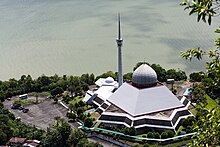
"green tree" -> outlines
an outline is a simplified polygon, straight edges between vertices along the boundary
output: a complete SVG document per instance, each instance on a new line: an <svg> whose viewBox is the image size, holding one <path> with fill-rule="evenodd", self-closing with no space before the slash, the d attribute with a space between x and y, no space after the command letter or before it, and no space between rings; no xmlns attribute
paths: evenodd
<svg viewBox="0 0 220 147"><path fill-rule="evenodd" d="M79 109L78 107L76 111L78 116L83 113L84 109L81 107L79 107Z"/></svg>
<svg viewBox="0 0 220 147"><path fill-rule="evenodd" d="M193 87L191 88L192 102L195 102L199 105L203 106L207 105L207 101L205 95L206 95L205 88L202 84L193 84Z"/></svg>
<svg viewBox="0 0 220 147"><path fill-rule="evenodd" d="M176 81L185 80L187 79L186 73L183 71L179 69L178 70L178 71L174 69L170 69L166 71L168 72L165 74L167 74L166 78L167 76L167 79L175 79Z"/></svg>
<svg viewBox="0 0 220 147"><path fill-rule="evenodd" d="M205 22L208 21L208 24L211 25L212 19L213 16L217 16L219 15L219 11L220 5L219 6L220 0L185 0L180 4L183 6L185 6L185 10L189 9L190 10L189 15L193 14L197 14L198 15L197 19L198 23L201 19Z"/></svg>
<svg viewBox="0 0 220 147"><path fill-rule="evenodd" d="M115 80L117 79L117 75L111 71L107 71L109 72L103 73L103 74L96 77L96 81L97 80L100 78L104 78L111 77Z"/></svg>
<svg viewBox="0 0 220 147"><path fill-rule="evenodd" d="M132 78L132 73L130 72L128 73L127 73L123 75L123 79L127 80L131 80Z"/></svg>
<svg viewBox="0 0 220 147"><path fill-rule="evenodd" d="M67 112L67 116L70 120L71 119L75 120L76 118L76 114L72 112L68 113Z"/></svg>
<svg viewBox="0 0 220 147"><path fill-rule="evenodd" d="M51 90L51 95L54 97L58 95L63 93L65 91L60 87L56 87L55 89Z"/></svg>
<svg viewBox="0 0 220 147"><path fill-rule="evenodd" d="M84 121L84 126L88 127L88 128L92 127L93 123L92 119L88 117L86 117Z"/></svg>
<svg viewBox="0 0 220 147"><path fill-rule="evenodd" d="M75 129L73 130L72 130L70 135L68 139L68 144L71 145L76 146L81 139L86 138L86 134L79 129Z"/></svg>
<svg viewBox="0 0 220 147"><path fill-rule="evenodd" d="M68 146L68 141L70 134L72 130L71 127L65 120L58 117L56 119L56 124L54 125L52 125L52 127L48 129L46 136L43 138L42 142L43 146L44 146L55 147L53 146L59 147Z"/></svg>
<svg viewBox="0 0 220 147"><path fill-rule="evenodd" d="M197 119L194 130L198 132L198 134L194 135L194 139L190 146L218 146L220 143L220 125L219 106L211 110L207 110L204 108L200 108L198 112L196 117ZM220 98L220 60L219 62L220 54L220 37L218 37L215 42L216 48L217 49L211 49L208 51L201 50L200 48L196 48L190 49L184 52L181 52L181 56L185 58L190 60L195 57L199 60L202 60L204 56L208 56L209 60L206 63L206 71L205 76L209 79L205 81L210 83L203 83L206 87L206 92L214 98ZM218 0L201 0L191 1L183 0L185 1L180 4L186 7L184 8L190 10L190 15L193 14L198 14L197 21L200 21L201 17L205 23L208 19L208 23L210 26L212 19L212 17L216 15L217 16L219 15L219 11L218 11L220 7L219 3L220 1ZM220 30L216 30L215 33L220 33Z"/></svg>
<svg viewBox="0 0 220 147"><path fill-rule="evenodd" d="M198 134L193 136L193 141L191 144L191 146L218 146L220 143L220 114L219 107L218 109L206 110L207 115L204 114L204 113L200 115L198 120L196 121L194 131L198 132Z"/></svg>
<svg viewBox="0 0 220 147"><path fill-rule="evenodd" d="M166 77L167 73L165 69L163 68L158 64L152 64L151 66L155 71L156 72L158 77L158 81L163 82L164 82L168 79Z"/></svg>
<svg viewBox="0 0 220 147"><path fill-rule="evenodd" d="M68 105L71 112L75 111L76 109L76 108L75 104L71 103Z"/></svg>
<svg viewBox="0 0 220 147"><path fill-rule="evenodd" d="M8 136L3 132L4 131L0 129L0 143L1 145L5 144L8 140Z"/></svg>
<svg viewBox="0 0 220 147"><path fill-rule="evenodd" d="M204 79L205 78L204 74L206 73L203 72L194 72L189 75L190 81L195 82L201 82L203 78Z"/></svg>

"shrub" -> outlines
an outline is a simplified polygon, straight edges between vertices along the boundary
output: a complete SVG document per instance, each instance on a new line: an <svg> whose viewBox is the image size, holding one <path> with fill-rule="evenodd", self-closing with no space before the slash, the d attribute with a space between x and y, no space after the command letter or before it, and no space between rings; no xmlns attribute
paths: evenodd
<svg viewBox="0 0 220 147"><path fill-rule="evenodd" d="M145 147L149 147L151 146L147 143L146 143L142 146Z"/></svg>
<svg viewBox="0 0 220 147"><path fill-rule="evenodd" d="M123 133L128 135L129 133L129 128L128 127L124 127L123 129L122 127L122 133Z"/></svg>
<svg viewBox="0 0 220 147"><path fill-rule="evenodd" d="M91 117L91 114L89 113L88 112L87 117Z"/></svg>
<svg viewBox="0 0 220 147"><path fill-rule="evenodd" d="M78 109L77 107L76 113L77 111L77 115L79 115L83 113L83 108L79 107Z"/></svg>
<svg viewBox="0 0 220 147"><path fill-rule="evenodd" d="M81 99L78 103L80 107L86 106L85 105L85 104Z"/></svg>
<svg viewBox="0 0 220 147"><path fill-rule="evenodd" d="M92 119L87 117L88 118L85 118L84 122L84 126L88 127L88 128L92 127L93 123Z"/></svg>
<svg viewBox="0 0 220 147"><path fill-rule="evenodd" d="M83 121L86 117L86 114L85 116L82 112L79 116L78 114L78 118Z"/></svg>
<svg viewBox="0 0 220 147"><path fill-rule="evenodd" d="M129 130L129 135L135 135L136 133L136 129L134 127L130 127Z"/></svg>
<svg viewBox="0 0 220 147"><path fill-rule="evenodd" d="M67 114L69 115L67 117L71 119L76 119L76 114L72 112Z"/></svg>
<svg viewBox="0 0 220 147"><path fill-rule="evenodd" d="M186 133L192 133L193 131L193 130L192 126L187 126L186 129Z"/></svg>
<svg viewBox="0 0 220 147"><path fill-rule="evenodd" d="M148 132L147 137L148 138L155 138L155 137L154 133L150 132Z"/></svg>
<svg viewBox="0 0 220 147"><path fill-rule="evenodd" d="M171 130L169 130L167 131L168 137L169 138L174 137L175 133Z"/></svg>
<svg viewBox="0 0 220 147"><path fill-rule="evenodd" d="M166 132L162 132L161 137L163 139L164 139L168 137L168 133Z"/></svg>
<svg viewBox="0 0 220 147"><path fill-rule="evenodd" d="M58 102L58 98L56 97L54 97L54 103L57 103Z"/></svg>
<svg viewBox="0 0 220 147"><path fill-rule="evenodd" d="M156 139L160 139L160 134L158 132L154 132L154 135Z"/></svg>

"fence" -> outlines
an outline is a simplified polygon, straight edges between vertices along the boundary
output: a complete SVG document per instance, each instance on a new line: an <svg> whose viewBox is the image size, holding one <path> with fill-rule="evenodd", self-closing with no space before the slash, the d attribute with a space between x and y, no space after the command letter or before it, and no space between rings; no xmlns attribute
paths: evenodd
<svg viewBox="0 0 220 147"><path fill-rule="evenodd" d="M101 128L96 127L90 128L83 126L82 125L82 129L94 131L93 130L101 131L109 133L113 133L114 134L123 136L132 138L141 140L154 141L161 142L170 141L175 139L179 139L185 137L191 136L195 134L197 134L197 132L190 133L176 136L170 138L162 139L150 138L138 136L135 136L127 135L123 133L114 131Z"/></svg>

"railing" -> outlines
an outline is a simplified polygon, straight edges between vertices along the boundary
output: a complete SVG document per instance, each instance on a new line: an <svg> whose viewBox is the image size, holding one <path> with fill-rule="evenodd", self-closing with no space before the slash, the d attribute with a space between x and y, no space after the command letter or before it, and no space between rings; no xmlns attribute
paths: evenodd
<svg viewBox="0 0 220 147"><path fill-rule="evenodd" d="M113 133L114 134L123 136L132 138L136 139L145 140L152 141L163 142L167 141L181 138L191 136L195 134L197 134L197 132L190 133L182 135L175 136L170 138L162 139L150 138L138 136L135 136L127 135L123 133L114 131L101 128L95 127L90 128L83 126L81 128L86 130L90 130L92 131L94 130L101 131L109 133Z"/></svg>

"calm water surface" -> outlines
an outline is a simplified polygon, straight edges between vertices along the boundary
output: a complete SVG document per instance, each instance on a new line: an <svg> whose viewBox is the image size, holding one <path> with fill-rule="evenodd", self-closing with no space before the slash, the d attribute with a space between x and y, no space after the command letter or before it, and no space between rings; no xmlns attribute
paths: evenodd
<svg viewBox="0 0 220 147"><path fill-rule="evenodd" d="M12 77L17 78L24 74L29 74L36 78L42 74L51 75L57 74L80 75L83 73L91 73L100 74L110 70L117 71L117 50L116 46L117 26L117 13L120 12L122 16L122 30L124 42L123 49L123 68L124 72L130 72L134 66L139 61L146 61L150 63L157 63L166 68L179 68L188 72L201 70L205 68L198 62L187 62L179 56L181 50L185 50L192 47L212 48L215 37L213 33L220 23L220 20L215 19L212 26L202 23L197 23L194 16L189 17L188 12L184 12L183 7L179 7L180 0L140 0L136 1L132 0L0 0L0 75L0 80L5 80Z"/></svg>

